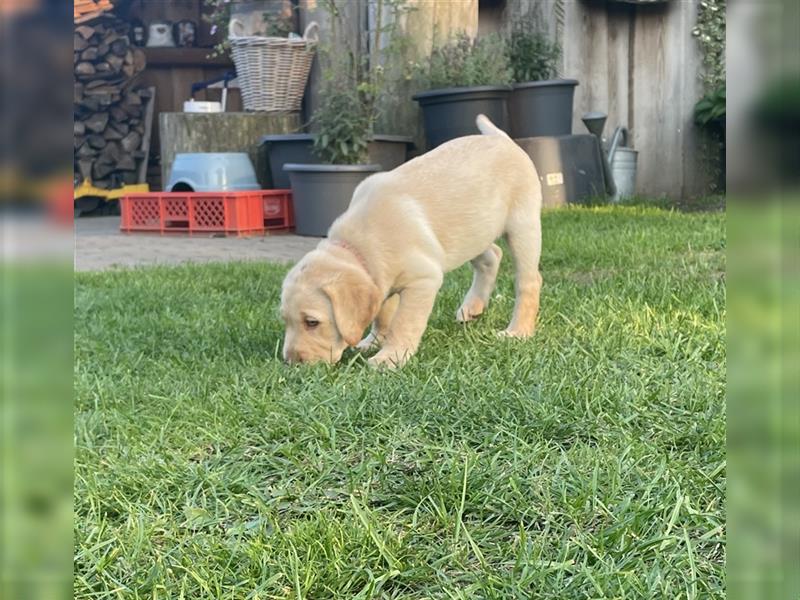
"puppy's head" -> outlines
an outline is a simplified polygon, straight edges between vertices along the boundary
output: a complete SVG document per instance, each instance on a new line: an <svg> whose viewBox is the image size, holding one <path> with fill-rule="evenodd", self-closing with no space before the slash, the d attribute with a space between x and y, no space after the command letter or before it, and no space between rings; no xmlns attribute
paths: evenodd
<svg viewBox="0 0 800 600"><path fill-rule="evenodd" d="M281 313L286 329L283 352L285 361L294 362L338 362L347 347L354 346L359 342L364 331L377 314L380 300L380 292L375 284L356 259L317 249L305 256L289 273L283 283L281 302Z"/></svg>

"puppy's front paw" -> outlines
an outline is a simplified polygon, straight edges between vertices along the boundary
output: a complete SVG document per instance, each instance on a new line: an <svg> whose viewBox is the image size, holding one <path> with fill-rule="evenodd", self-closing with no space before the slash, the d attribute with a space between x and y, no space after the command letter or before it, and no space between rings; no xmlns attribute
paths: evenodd
<svg viewBox="0 0 800 600"><path fill-rule="evenodd" d="M369 359L368 363L371 367L375 368L392 370L396 368L401 367L407 362L411 355L411 352L405 349L393 349L385 348Z"/></svg>
<svg viewBox="0 0 800 600"><path fill-rule="evenodd" d="M458 322L465 323L473 320L484 312L486 307L484 301L476 297L466 298L456 314L456 319Z"/></svg>

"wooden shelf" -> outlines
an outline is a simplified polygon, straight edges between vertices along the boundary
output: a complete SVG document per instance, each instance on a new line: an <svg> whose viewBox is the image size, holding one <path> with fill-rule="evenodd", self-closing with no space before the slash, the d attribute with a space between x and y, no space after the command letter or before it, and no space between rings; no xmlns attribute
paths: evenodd
<svg viewBox="0 0 800 600"><path fill-rule="evenodd" d="M229 57L225 56L210 57L214 48L180 47L144 47L143 50L145 54L148 67L234 67Z"/></svg>

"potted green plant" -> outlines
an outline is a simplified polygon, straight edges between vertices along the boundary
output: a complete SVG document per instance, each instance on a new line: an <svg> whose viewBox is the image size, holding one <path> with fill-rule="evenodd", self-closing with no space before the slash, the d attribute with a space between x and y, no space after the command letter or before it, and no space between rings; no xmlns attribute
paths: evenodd
<svg viewBox="0 0 800 600"><path fill-rule="evenodd" d="M578 80L555 78L557 61L560 55L560 46L555 42L551 42L543 32L537 30L532 19L523 19L514 25L509 34L505 48L512 74L513 83L509 103L511 134L514 139L533 137L570 135L572 131L574 93Z"/></svg>
<svg viewBox="0 0 800 600"><path fill-rule="evenodd" d="M296 233L302 235L325 236L333 221L347 209L356 187L368 176L381 170L381 165L367 163L367 148L373 121L369 108L369 101L363 97L363 93L342 81L327 80L321 90L321 102L314 115L314 121L319 130L314 139L314 152L321 162L308 164L286 163L283 168L288 173L292 190Z"/></svg>
<svg viewBox="0 0 800 600"><path fill-rule="evenodd" d="M402 67L401 49L408 41L400 34L398 16L410 9L404 0L377 0L374 5L376 16L389 12L392 18L387 20L379 19L382 25L366 32L367 41L341 35L347 29L342 19L343 0L322 0L320 6L329 14L331 26L325 31L331 36L319 55L324 80L319 95L323 102L311 121L313 128L329 130L329 138L339 135L336 125L342 97L354 100L352 90L360 87L362 93L357 102L368 102L370 134L367 143L367 163L380 165L385 170L390 170L405 162L408 152L413 146L413 137L372 132L378 113L377 107L385 103L378 98L387 92L383 82L386 73ZM290 186L289 175L284 169L284 164L318 164L322 161L342 159L338 155L314 151L317 133L301 133L264 135L259 143L269 165L265 178L275 188L286 188ZM360 50L368 44L372 51L366 56ZM332 85L331 80L348 83L344 86ZM327 102L338 107L330 112Z"/></svg>
<svg viewBox="0 0 800 600"><path fill-rule="evenodd" d="M265 179L272 188L285 189L290 187L289 177L283 168L286 163L302 164L319 163L321 159L314 151L315 133L291 133L289 134L271 134L260 137L260 145L266 156L268 167ZM367 162L381 165L384 170L391 170L405 162L409 150L413 145L413 139L409 136L381 134L374 133L369 140L367 147Z"/></svg>
<svg viewBox="0 0 800 600"><path fill-rule="evenodd" d="M315 163L285 163L282 168L288 173L293 195L296 233L303 235L324 236L335 219L346 210L357 185L371 174L381 170L384 166L370 161L370 144L375 141L374 125L378 115L379 101L383 88L384 69L381 64L382 40L391 46L393 36L398 35L397 18L388 19L388 25L380 25L370 33L372 52L366 56L361 53L362 40L343 35L346 30L341 10L336 0L325 0L322 4L331 17L330 38L320 51L322 74L318 105L312 117L312 125L316 131L313 137L313 151L317 159ZM378 10L400 11L404 4L395 0L378 0ZM400 138L404 148L408 138Z"/></svg>
<svg viewBox="0 0 800 600"><path fill-rule="evenodd" d="M507 98L510 92L511 74L502 38L494 35L473 39L461 32L449 43L434 48L428 60L418 67L418 80L427 90L414 95L422 110L428 147L433 148L453 138L477 133L475 122L477 115L483 113L502 129L507 129L508 123Z"/></svg>

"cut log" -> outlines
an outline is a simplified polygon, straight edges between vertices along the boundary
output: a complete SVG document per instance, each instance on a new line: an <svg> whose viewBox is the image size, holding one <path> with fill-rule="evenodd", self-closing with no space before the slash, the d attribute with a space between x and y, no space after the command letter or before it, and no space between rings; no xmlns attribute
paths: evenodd
<svg viewBox="0 0 800 600"><path fill-rule="evenodd" d="M93 96L85 96L80 103L80 106L89 112L94 112L100 110L100 103L98 98Z"/></svg>
<svg viewBox="0 0 800 600"><path fill-rule="evenodd" d="M130 183L136 183L143 174L146 153L140 148L149 141L149 131L145 136L144 116L146 101L152 94L136 89L136 75L144 70L146 63L145 51L130 44L130 24L109 13L99 18L85 9L99 7L103 2L111 6L108 0L78 0L83 8L77 9L73 39L74 81L73 97L74 135L74 181L91 180L94 185L105 188Z"/></svg>
<svg viewBox="0 0 800 600"><path fill-rule="evenodd" d="M98 47L94 46L90 46L82 51L80 56L81 60L86 61L93 61L97 59L99 54Z"/></svg>
<svg viewBox="0 0 800 600"><path fill-rule="evenodd" d="M110 95L117 96L117 100L119 100L120 93L119 92L119 86L111 84L102 85L104 81L100 80L100 85L94 87L90 89L88 87L84 93L87 96L95 96ZM96 81L91 83L97 83Z"/></svg>
<svg viewBox="0 0 800 600"><path fill-rule="evenodd" d="M97 88L103 86L109 85L107 81L100 79L89 81L85 84L85 89L89 90Z"/></svg>
<svg viewBox="0 0 800 600"><path fill-rule="evenodd" d="M141 116L143 111L141 106L128 105L124 108L130 118L130 122L133 122L133 119L139 119Z"/></svg>
<svg viewBox="0 0 800 600"><path fill-rule="evenodd" d="M119 72L123 66L124 60L122 57L115 55L111 54L106 56L106 62L111 66L111 70L115 72Z"/></svg>
<svg viewBox="0 0 800 600"><path fill-rule="evenodd" d="M136 161L132 155L123 155L117 162L116 167L118 170L127 171L134 171L136 168Z"/></svg>
<svg viewBox="0 0 800 600"><path fill-rule="evenodd" d="M117 127L109 125L102 134L106 140L121 140L125 135L117 129Z"/></svg>
<svg viewBox="0 0 800 600"><path fill-rule="evenodd" d="M126 111L122 107L118 106L114 106L110 108L110 115L113 120L118 123L122 123L128 119L128 115Z"/></svg>
<svg viewBox="0 0 800 600"><path fill-rule="evenodd" d="M89 76L95 74L96 72L95 66L90 63L86 62L79 62L75 67L75 73L80 76Z"/></svg>
<svg viewBox="0 0 800 600"><path fill-rule="evenodd" d="M129 124L124 122L119 122L121 123L115 123L113 127L114 129L123 135L123 136L128 134L130 130L130 128Z"/></svg>
<svg viewBox="0 0 800 600"><path fill-rule="evenodd" d="M76 152L76 156L80 159L84 159L91 158L96 156L97 152L87 144L82 144Z"/></svg>
<svg viewBox="0 0 800 600"><path fill-rule="evenodd" d="M83 122L87 128L96 133L101 133L107 126L109 119L109 113L105 112L97 112Z"/></svg>
<svg viewBox="0 0 800 600"><path fill-rule="evenodd" d="M121 38L119 34L115 30L111 30L106 32L102 39L102 43L111 46L115 42Z"/></svg>
<svg viewBox="0 0 800 600"><path fill-rule="evenodd" d="M140 147L142 139L142 137L137 131L132 131L124 137L120 143L123 149L127 152L132 152Z"/></svg>
<svg viewBox="0 0 800 600"><path fill-rule="evenodd" d="M81 25L75 27L75 33L82 37L83 39L88 40L95 34L95 28L88 25Z"/></svg>
<svg viewBox="0 0 800 600"><path fill-rule="evenodd" d="M99 154L98 161L114 165L116 165L123 155L119 143L115 141L109 141Z"/></svg>
<svg viewBox="0 0 800 600"><path fill-rule="evenodd" d="M89 43L86 38L80 35L74 35L74 40L73 49L78 52L79 52L89 47Z"/></svg>
<svg viewBox="0 0 800 600"><path fill-rule="evenodd" d="M90 146L94 148L99 149L103 148L106 144L105 138L101 135L96 134L92 134L87 137L87 142Z"/></svg>
<svg viewBox="0 0 800 600"><path fill-rule="evenodd" d="M126 105L133 106L138 106L142 104L142 99L140 95L135 92L131 92L126 94L124 100L123 100Z"/></svg>
<svg viewBox="0 0 800 600"><path fill-rule="evenodd" d="M78 167L80 175L83 180L87 180L92 178L92 171L93 161L87 158L78 160Z"/></svg>
<svg viewBox="0 0 800 600"><path fill-rule="evenodd" d="M104 178L114 172L115 168L113 164L102 162L98 160L94 162L92 170L92 175L93 179L99 180Z"/></svg>

